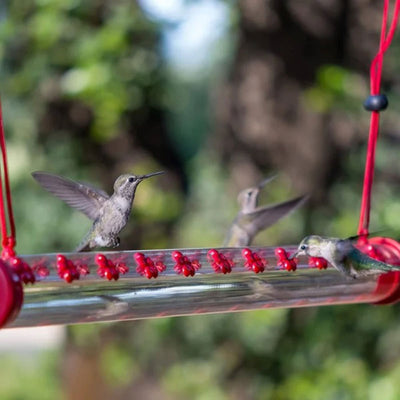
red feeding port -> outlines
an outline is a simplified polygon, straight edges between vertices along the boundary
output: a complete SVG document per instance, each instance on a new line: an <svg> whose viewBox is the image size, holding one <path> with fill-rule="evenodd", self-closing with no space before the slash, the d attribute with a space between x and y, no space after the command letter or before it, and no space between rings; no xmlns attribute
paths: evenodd
<svg viewBox="0 0 400 400"><path fill-rule="evenodd" d="M154 262L150 257L146 257L143 253L138 252L134 254L134 258L138 266L137 266L136 270L139 274L148 278L149 279L153 278L157 278L159 273L165 271L166 267L161 261Z"/></svg>
<svg viewBox="0 0 400 400"><path fill-rule="evenodd" d="M47 277L50 273L49 269L44 265L39 263L39 264L34 265L32 268L33 272L40 277L43 278Z"/></svg>
<svg viewBox="0 0 400 400"><path fill-rule="evenodd" d="M36 280L34 273L30 266L25 262L21 259L15 256L11 257L7 260L15 272L20 278L23 283L28 284L26 283L31 283L33 284Z"/></svg>
<svg viewBox="0 0 400 400"><path fill-rule="evenodd" d="M275 254L278 259L277 265L286 270L289 271L296 271L297 267L297 258L291 259L289 258L290 254L286 252L283 248L279 247L275 249Z"/></svg>
<svg viewBox="0 0 400 400"><path fill-rule="evenodd" d="M84 276L89 274L90 272L88 265L86 264L76 262L75 264L78 271L81 276Z"/></svg>
<svg viewBox="0 0 400 400"><path fill-rule="evenodd" d="M242 255L245 260L245 268L255 273L259 273L264 271L267 264L267 262L265 259L260 257L256 252L252 252L249 248L244 248L242 251Z"/></svg>
<svg viewBox="0 0 400 400"><path fill-rule="evenodd" d="M234 263L232 259L228 259L226 256L219 252L215 249L210 249L207 254L207 258L215 272L220 273L226 274L231 272L234 265Z"/></svg>
<svg viewBox="0 0 400 400"><path fill-rule="evenodd" d="M173 251L171 254L172 259L176 262L174 269L178 274L182 274L186 277L190 276L194 276L196 271L201 268L201 263L197 260L190 260L187 256L183 256L183 254L179 251Z"/></svg>
<svg viewBox="0 0 400 400"><path fill-rule="evenodd" d="M60 278L64 279L67 283L71 283L73 280L77 280L80 278L80 274L78 270L76 265L70 260L63 255L58 254L56 264L57 268L57 272Z"/></svg>
<svg viewBox="0 0 400 400"><path fill-rule="evenodd" d="M320 270L325 269L328 267L328 263L324 258L320 257L309 257L309 266L314 268L318 268Z"/></svg>
<svg viewBox="0 0 400 400"><path fill-rule="evenodd" d="M118 262L114 263L113 261L108 259L102 254L97 254L95 257L95 262L98 266L97 273L99 276L108 280L118 280L120 274L124 274L130 270L124 262Z"/></svg>

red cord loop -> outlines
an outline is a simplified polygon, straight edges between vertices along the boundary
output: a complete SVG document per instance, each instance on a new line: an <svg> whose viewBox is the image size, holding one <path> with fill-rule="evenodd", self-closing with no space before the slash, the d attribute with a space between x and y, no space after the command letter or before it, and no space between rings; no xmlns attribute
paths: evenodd
<svg viewBox="0 0 400 400"><path fill-rule="evenodd" d="M14 248L16 243L15 238L11 237L5 237L4 239L3 237L2 243L3 247Z"/></svg>
<svg viewBox="0 0 400 400"><path fill-rule="evenodd" d="M15 233L15 226L13 214L11 194L10 184L9 180L5 138L3 123L1 104L0 102L0 147L2 158L4 181L4 186L1 174L0 175L0 224L2 239L2 246L3 248L2 257L6 258L15 256L14 248L16 244ZM5 209L3 190L5 194L7 205L7 212L10 231L10 235L8 235L7 230L6 210Z"/></svg>
<svg viewBox="0 0 400 400"><path fill-rule="evenodd" d="M372 110L371 115L369 135L363 187L361 206L358 230L358 235L363 236L368 236L369 228L371 201L371 193L373 180L375 159L375 154L379 128L379 110ZM370 92L371 96L379 96L381 83L383 60L384 54L389 47L394 35L399 17L400 5L400 0L396 0L393 13L393 17L387 34L387 25L389 4L389 0L384 0L382 24L380 42L378 51L371 64L370 71Z"/></svg>
<svg viewBox="0 0 400 400"><path fill-rule="evenodd" d="M3 251L2 249L1 257L6 260L15 256L16 254L14 249L16 242L15 243L15 238L11 237L5 237L4 239L3 237L2 243Z"/></svg>

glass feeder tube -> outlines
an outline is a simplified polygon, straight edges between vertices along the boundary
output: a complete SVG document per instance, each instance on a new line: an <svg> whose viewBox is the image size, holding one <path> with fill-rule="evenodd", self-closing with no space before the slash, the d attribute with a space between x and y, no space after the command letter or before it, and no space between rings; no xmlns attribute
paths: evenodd
<svg viewBox="0 0 400 400"><path fill-rule="evenodd" d="M376 290L378 277L352 279L342 275L332 267L324 270L309 267L306 258L300 258L296 272L289 272L278 266L274 248L249 247L250 254L261 260L266 270L255 273L241 248L218 248L216 254L228 263L226 271L208 255L209 249L182 249L178 255L172 250L105 252L100 255L116 265L123 263L130 270L117 279L109 281L103 277L99 265L99 253L67 253L63 256L76 265L85 265L87 274L69 283L60 278L57 266L58 254L41 254L20 257L36 271L36 283L24 287L24 303L20 314L8 327L20 327L130 320L174 316L288 307L298 307L356 303L374 303L383 299L381 291ZM144 262L159 266L156 278L149 279L141 266ZM184 270L184 265L179 263L179 255L193 267L191 271ZM293 252L295 247L286 247L286 251Z"/></svg>

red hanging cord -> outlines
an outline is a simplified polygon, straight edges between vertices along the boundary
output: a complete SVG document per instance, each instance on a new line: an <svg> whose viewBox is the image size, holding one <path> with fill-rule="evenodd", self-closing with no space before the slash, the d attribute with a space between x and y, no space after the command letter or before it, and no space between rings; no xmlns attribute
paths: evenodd
<svg viewBox="0 0 400 400"><path fill-rule="evenodd" d="M375 157L376 147L379 129L379 111L372 111L371 115L368 146L365 169L361 206L358 230L358 235L363 236L368 236L369 228L371 201L371 193L374 173ZM399 16L400 6L400 0L396 0L393 14L393 18L387 35L386 36L389 2L389 0L384 0L383 13L380 43L378 52L372 62L370 70L370 90L371 96L379 95L381 82L383 59L384 54L390 45L396 29Z"/></svg>
<svg viewBox="0 0 400 400"><path fill-rule="evenodd" d="M14 248L16 243L15 236L15 226L13 214L11 194L8 170L6 148L2 114L1 103L0 101L0 146L2 158L4 181L4 189L3 186L3 180L1 174L0 175L0 226L2 237L2 246L3 248L2 257L6 258L15 255ZM3 190L4 190L7 203L7 211L10 230L10 236L7 232L7 224Z"/></svg>

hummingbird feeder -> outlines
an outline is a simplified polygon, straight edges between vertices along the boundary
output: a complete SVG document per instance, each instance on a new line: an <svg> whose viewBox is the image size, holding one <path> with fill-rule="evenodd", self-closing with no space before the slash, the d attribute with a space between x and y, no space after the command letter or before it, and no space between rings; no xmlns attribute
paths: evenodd
<svg viewBox="0 0 400 400"><path fill-rule="evenodd" d="M0 224L3 248L0 263L0 327L20 327L135 319L284 307L296 307L359 303L388 304L400 301L400 272L392 272L360 279L350 279L333 268L327 268L326 260L318 258L289 259L295 247L278 248L264 247L163 250L95 252L17 256L15 252L15 232L2 117L0 108L0 145L2 160L2 177L0 174ZM400 243L390 238L368 238L370 204L380 112L388 106L387 98L380 91L383 57L394 36L400 9L400 0L395 1L392 21L387 32L389 0L384 0L381 36L378 52L372 62L370 72L371 94L364 103L364 107L371 112L370 128L358 233L360 238L356 246L371 257L395 265L400 265Z"/></svg>

